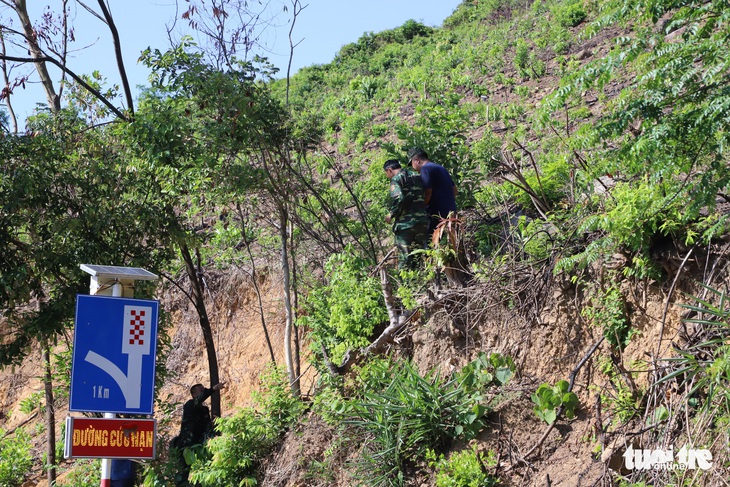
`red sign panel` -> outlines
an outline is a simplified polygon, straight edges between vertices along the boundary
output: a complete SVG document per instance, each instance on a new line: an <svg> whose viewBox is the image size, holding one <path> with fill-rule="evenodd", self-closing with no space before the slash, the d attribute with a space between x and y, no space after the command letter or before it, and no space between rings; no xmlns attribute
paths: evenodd
<svg viewBox="0 0 730 487"><path fill-rule="evenodd" d="M67 417L66 426L65 458L102 458L155 459L156 420L152 419L91 418Z"/></svg>

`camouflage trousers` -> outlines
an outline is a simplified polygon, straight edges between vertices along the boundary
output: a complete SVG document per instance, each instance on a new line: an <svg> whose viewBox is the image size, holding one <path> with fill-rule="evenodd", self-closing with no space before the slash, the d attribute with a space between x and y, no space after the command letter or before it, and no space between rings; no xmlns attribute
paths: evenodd
<svg viewBox="0 0 730 487"><path fill-rule="evenodd" d="M422 249L426 248L427 241L429 236L428 231L428 220L424 220L423 222L407 228L399 228L394 230L395 238L395 242L398 249L398 269L416 269L421 256L412 254L414 250Z"/></svg>

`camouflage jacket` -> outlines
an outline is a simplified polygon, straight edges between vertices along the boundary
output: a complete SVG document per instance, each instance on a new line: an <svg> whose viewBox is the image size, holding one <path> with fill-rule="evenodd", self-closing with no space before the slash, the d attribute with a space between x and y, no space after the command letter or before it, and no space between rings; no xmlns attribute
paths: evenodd
<svg viewBox="0 0 730 487"><path fill-rule="evenodd" d="M390 195L388 209L393 219L393 230L396 231L413 227L428 221L428 215L426 209L424 198L424 193L420 175L412 172L404 168L397 174L391 178L390 185Z"/></svg>

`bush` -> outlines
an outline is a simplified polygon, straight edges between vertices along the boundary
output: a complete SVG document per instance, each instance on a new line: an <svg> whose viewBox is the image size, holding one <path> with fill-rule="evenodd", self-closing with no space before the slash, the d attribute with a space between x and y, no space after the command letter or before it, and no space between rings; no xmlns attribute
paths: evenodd
<svg viewBox="0 0 730 487"><path fill-rule="evenodd" d="M325 266L327 284L315 290L306 297L306 315L302 317L300 324L308 327L314 340L314 348L318 354L323 346L327 349L333 363L340 363L347 350L368 345L375 327L389 320L387 314L378 280L368 274L369 262L354 255L354 251L347 247L343 252L331 256Z"/></svg>
<svg viewBox="0 0 730 487"><path fill-rule="evenodd" d="M30 472L33 461L31 450L30 438L22 428L15 431L14 435L4 436L4 432L0 429L0 487L15 487L21 484L25 477Z"/></svg>
<svg viewBox="0 0 730 487"><path fill-rule="evenodd" d="M72 470L69 471L64 477L64 479L57 482L58 487L64 486L71 487L96 487L100 485L100 460L82 460L76 462Z"/></svg>
<svg viewBox="0 0 730 487"><path fill-rule="evenodd" d="M204 451L195 452L192 456L190 480L206 487L213 486L256 485L256 473L259 461L266 455L277 442L282 434L299 416L304 408L304 404L292 395L284 369L272 365L261 374L262 390L254 394L255 408L246 408L227 418L216 419L216 431L219 435L209 440Z"/></svg>
<svg viewBox="0 0 730 487"><path fill-rule="evenodd" d="M509 358L496 354L489 356L484 353L450 379L439 379L435 370L422 377L411 362L400 363L383 359L375 360L365 365L361 371L355 398L339 402L338 409L341 413L343 423L355 428L360 434L356 439L364 444L356 466L358 475L368 478L368 486L404 485L404 478L407 468L424 459L428 449L440 450L449 446L453 440L467 441L474 438L484 428L487 406L483 404L486 387L508 381L515 367Z"/></svg>
<svg viewBox="0 0 730 487"><path fill-rule="evenodd" d="M557 23L564 28L574 27L581 23L586 18L586 13L581 2L573 2L575 3L562 4L562 3L555 6L553 10Z"/></svg>
<svg viewBox="0 0 730 487"><path fill-rule="evenodd" d="M496 458L494 452L489 451L486 455L477 451L476 446L470 449L451 454L448 459L442 454L437 457L435 453L431 451L428 455L431 465L437 469L436 482L436 487L491 487L499 484L499 480L486 473L484 468L496 466Z"/></svg>

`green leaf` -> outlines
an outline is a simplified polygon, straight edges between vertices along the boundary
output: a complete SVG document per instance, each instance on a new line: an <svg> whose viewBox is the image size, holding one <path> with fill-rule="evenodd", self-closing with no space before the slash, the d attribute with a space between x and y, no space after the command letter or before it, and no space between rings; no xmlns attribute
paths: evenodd
<svg viewBox="0 0 730 487"><path fill-rule="evenodd" d="M495 371L495 377L500 385L506 385L513 375L513 371L508 368L500 368Z"/></svg>
<svg viewBox="0 0 730 487"><path fill-rule="evenodd" d="M544 411L543 418L548 424L551 424L556 420L557 416L557 412L553 409L549 410Z"/></svg>
<svg viewBox="0 0 730 487"><path fill-rule="evenodd" d="M568 381L564 380L559 380L555 385L555 390L561 394L561 395L567 393L569 388L569 384Z"/></svg>

